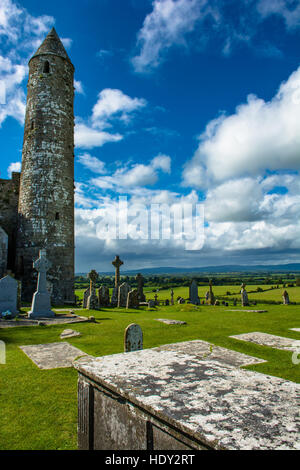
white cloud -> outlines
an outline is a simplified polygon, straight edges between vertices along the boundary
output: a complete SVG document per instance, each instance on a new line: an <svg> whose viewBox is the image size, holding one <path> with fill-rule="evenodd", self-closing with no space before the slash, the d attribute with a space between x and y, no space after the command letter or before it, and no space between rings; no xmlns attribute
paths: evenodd
<svg viewBox="0 0 300 470"><path fill-rule="evenodd" d="M300 24L300 0L259 0L257 6L258 11L264 19L272 15L276 15L281 16L284 20L288 28L291 29L298 27Z"/></svg>
<svg viewBox="0 0 300 470"><path fill-rule="evenodd" d="M105 172L105 163L97 158L87 153L78 156L78 159L81 164L85 167L92 171L92 172L100 174L104 174Z"/></svg>
<svg viewBox="0 0 300 470"><path fill-rule="evenodd" d="M84 95L85 94L82 82L77 80L74 80L74 84L75 90L76 93Z"/></svg>
<svg viewBox="0 0 300 470"><path fill-rule="evenodd" d="M219 183L228 179L252 175L259 175L266 170L298 170L300 166L300 68L291 75L287 81L281 84L278 92L271 101L267 102L252 95L248 96L248 102L237 107L235 114L228 116L223 116L210 122L201 136L199 146L192 160L186 165L183 176L185 185L201 188L206 188L213 184Z"/></svg>
<svg viewBox="0 0 300 470"><path fill-rule="evenodd" d="M11 176L12 172L20 172L21 170L21 162L14 162L10 164L7 171L9 179Z"/></svg>
<svg viewBox="0 0 300 470"><path fill-rule="evenodd" d="M90 149L96 147L100 147L109 142L117 142L123 139L123 136L119 134L111 134L107 132L98 130L88 126L83 123L77 123L75 126L75 145L81 148Z"/></svg>
<svg viewBox="0 0 300 470"><path fill-rule="evenodd" d="M103 126L103 120L105 124L110 118L117 116L124 121L128 121L130 113L138 110L146 106L147 103L145 99L141 98L132 98L124 93L118 89L114 89L106 88L101 91L98 96L98 102L94 105L92 115L92 119L95 125Z"/></svg>
<svg viewBox="0 0 300 470"><path fill-rule="evenodd" d="M158 179L158 172L159 170L165 173L170 173L171 169L171 157L164 155L157 155L148 165L142 164L135 164L128 168L128 166L117 169L113 175L94 178L91 181L92 184L101 189L113 189L118 192L134 188L154 185Z"/></svg>

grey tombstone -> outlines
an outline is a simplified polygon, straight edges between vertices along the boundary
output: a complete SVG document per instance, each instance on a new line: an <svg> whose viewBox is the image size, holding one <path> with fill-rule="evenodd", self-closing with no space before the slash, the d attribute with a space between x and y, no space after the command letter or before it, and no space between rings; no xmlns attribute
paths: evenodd
<svg viewBox="0 0 300 470"><path fill-rule="evenodd" d="M131 324L126 328L124 338L124 351L127 352L131 352L141 350L143 349L143 333L141 327L137 324Z"/></svg>
<svg viewBox="0 0 300 470"><path fill-rule="evenodd" d="M106 286L100 286L99 290L98 291L98 299L99 307L108 307L110 304L109 288Z"/></svg>
<svg viewBox="0 0 300 470"><path fill-rule="evenodd" d="M116 307L118 304L118 288L116 287L114 287L112 292L111 301L111 307Z"/></svg>
<svg viewBox="0 0 300 470"><path fill-rule="evenodd" d="M154 308L155 306L155 301L151 299L148 301L148 308Z"/></svg>
<svg viewBox="0 0 300 470"><path fill-rule="evenodd" d="M198 292L198 288L197 284L195 280L193 280L189 288L189 298L191 303L195 305L199 305L200 301L199 300Z"/></svg>
<svg viewBox="0 0 300 470"><path fill-rule="evenodd" d="M171 305L174 305L174 292L172 288L171 291Z"/></svg>
<svg viewBox="0 0 300 470"><path fill-rule="evenodd" d="M37 290L33 296L31 309L28 315L31 318L36 318L55 317L55 313L51 309L50 294L47 289L47 282L46 275L47 271L51 268L51 263L47 260L46 255L46 250L40 250L39 254L39 258L33 263L33 267L38 271L38 277Z"/></svg>
<svg viewBox="0 0 300 470"><path fill-rule="evenodd" d="M95 288L92 285L90 288L90 294L87 301L87 307L85 307L89 310L96 310L98 307L98 299L97 297Z"/></svg>
<svg viewBox="0 0 300 470"><path fill-rule="evenodd" d="M15 279L8 275L0 280L0 317L3 312L9 311L14 318L18 313L18 306L17 308L18 300L18 283Z"/></svg>
<svg viewBox="0 0 300 470"><path fill-rule="evenodd" d="M156 293L154 297L155 298L154 302L156 307L157 306L159 305L158 296Z"/></svg>
<svg viewBox="0 0 300 470"><path fill-rule="evenodd" d="M83 300L82 308L83 306L83 308L87 308L88 296L89 298L90 292L90 287L88 288L84 291Z"/></svg>
<svg viewBox="0 0 300 470"><path fill-rule="evenodd" d="M249 302L247 293L245 288L245 284L243 283L241 286L241 302L243 307L245 306L249 306Z"/></svg>
<svg viewBox="0 0 300 470"><path fill-rule="evenodd" d="M127 302L126 307L128 309L132 308L134 309L138 309L139 307L139 301L138 290L136 289L132 289L134 290L129 291L127 298Z"/></svg>
<svg viewBox="0 0 300 470"><path fill-rule="evenodd" d="M143 292L144 280L143 276L139 273L138 273L136 277L137 282L137 286L138 296L139 302L145 302L146 300L146 298Z"/></svg>
<svg viewBox="0 0 300 470"><path fill-rule="evenodd" d="M185 299L184 298L180 298L178 301L178 304L185 304Z"/></svg>
<svg viewBox="0 0 300 470"><path fill-rule="evenodd" d="M167 298L165 301L165 306L169 306L170 304L170 302Z"/></svg>
<svg viewBox="0 0 300 470"><path fill-rule="evenodd" d="M284 305L288 305L290 302L288 292L285 290L283 293L282 297L283 299L283 303Z"/></svg>
<svg viewBox="0 0 300 470"><path fill-rule="evenodd" d="M118 295L118 307L126 307L127 303L127 297L130 289L129 285L125 282L119 286Z"/></svg>

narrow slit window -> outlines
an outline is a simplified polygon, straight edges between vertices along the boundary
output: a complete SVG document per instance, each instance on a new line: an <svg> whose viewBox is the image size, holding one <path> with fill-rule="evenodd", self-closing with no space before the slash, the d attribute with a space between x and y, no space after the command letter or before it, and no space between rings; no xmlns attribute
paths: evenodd
<svg viewBox="0 0 300 470"><path fill-rule="evenodd" d="M50 66L49 61L45 61L44 64L43 73L49 73L50 71Z"/></svg>
<svg viewBox="0 0 300 470"><path fill-rule="evenodd" d="M35 123L33 119L31 122L31 130L34 130L35 126Z"/></svg>
<svg viewBox="0 0 300 470"><path fill-rule="evenodd" d="M55 216L55 220L59 220L60 218L59 212L56 212Z"/></svg>

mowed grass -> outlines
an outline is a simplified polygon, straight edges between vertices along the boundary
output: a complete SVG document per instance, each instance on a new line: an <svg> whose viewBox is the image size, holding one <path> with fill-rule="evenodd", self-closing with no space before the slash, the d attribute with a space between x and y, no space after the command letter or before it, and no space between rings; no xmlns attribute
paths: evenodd
<svg viewBox="0 0 300 470"><path fill-rule="evenodd" d="M263 306L267 313L250 313L237 311L229 312L234 308L202 306L196 307L190 304L178 305L148 310L104 309L100 311L78 311L80 315L95 316L97 323L74 324L70 327L81 332L82 336L67 341L89 355L99 356L123 352L124 329L131 323L137 323L142 327L144 335L144 349L169 343L200 339L253 356L267 360L267 363L246 367L259 372L277 376L300 383L300 365L292 364L292 353L236 340L228 336L257 331L299 339L300 334L289 330L289 328L300 327L300 306ZM59 335L68 325L0 329L0 339L6 343L7 355L7 365L0 365L0 449L77 449L77 372L72 368L49 370L39 370L19 348L20 345L60 342ZM186 325L166 325L154 319L165 318L187 321Z"/></svg>

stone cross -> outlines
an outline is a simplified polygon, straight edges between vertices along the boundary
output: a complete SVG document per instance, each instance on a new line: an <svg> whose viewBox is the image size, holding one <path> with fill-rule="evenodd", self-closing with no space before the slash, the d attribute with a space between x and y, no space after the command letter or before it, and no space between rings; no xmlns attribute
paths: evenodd
<svg viewBox="0 0 300 470"><path fill-rule="evenodd" d="M284 305L288 305L290 303L289 298L288 292L285 290L283 293L282 297L283 299L283 303Z"/></svg>
<svg viewBox="0 0 300 470"><path fill-rule="evenodd" d="M52 267L51 263L47 260L46 255L46 250L42 249L39 253L39 258L33 263L33 267L38 271L38 276L37 291L34 293L33 297L31 309L28 315L31 318L35 318L54 317L55 313L51 309L50 294L47 289L47 279L46 275L47 271Z"/></svg>
<svg viewBox="0 0 300 470"><path fill-rule="evenodd" d="M209 293L208 298L207 300L209 305L214 305L215 303L215 298L214 294L212 290L212 280L210 280L209 283Z"/></svg>
<svg viewBox="0 0 300 470"><path fill-rule="evenodd" d="M89 274L88 273L88 277L90 280L90 291L94 286L95 288L95 285L98 279L98 274L95 270L91 270Z"/></svg>
<svg viewBox="0 0 300 470"><path fill-rule="evenodd" d="M249 306L249 302L247 293L245 287L246 287L245 283L242 283L241 288L241 302L243 307L245 306Z"/></svg>
<svg viewBox="0 0 300 470"><path fill-rule="evenodd" d="M123 261L120 260L119 255L116 255L115 260L111 262L115 268L115 287L118 288L120 283L120 267L124 264Z"/></svg>
<svg viewBox="0 0 300 470"><path fill-rule="evenodd" d="M131 324L126 328L124 338L124 350L125 352L129 352L141 350L143 349L143 333L141 327L137 324Z"/></svg>

